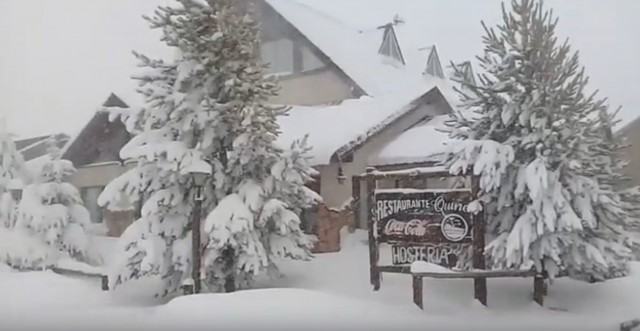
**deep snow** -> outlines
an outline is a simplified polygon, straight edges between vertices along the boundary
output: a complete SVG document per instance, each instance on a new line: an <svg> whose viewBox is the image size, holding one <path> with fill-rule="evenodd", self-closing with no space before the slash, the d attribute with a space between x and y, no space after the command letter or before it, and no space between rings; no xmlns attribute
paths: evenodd
<svg viewBox="0 0 640 331"><path fill-rule="evenodd" d="M368 282L368 254L365 232L357 232L344 238L342 252L319 255L311 262L284 262L282 270L287 276L273 281L261 280L258 289L230 294L206 294L174 298L167 304L156 302L126 301L100 289L100 281L96 279L74 278L58 275L49 271L24 273L14 272L5 268L0 268L0 323L2 329L23 330L75 330L128 329L147 330L238 329L321 330L344 329L389 330L393 329L414 330L596 330L600 331L617 330L620 322L640 316L640 264L634 264L632 276L599 284L588 284L562 279L551 285L544 309L531 302L532 279L489 280L489 309L473 301L472 280L425 280L424 291L425 310L421 311L411 303L411 278L406 275L384 274L381 291L373 292ZM108 251L113 240L101 240L105 261L109 261ZM389 262L389 252L383 249L381 259Z"/></svg>

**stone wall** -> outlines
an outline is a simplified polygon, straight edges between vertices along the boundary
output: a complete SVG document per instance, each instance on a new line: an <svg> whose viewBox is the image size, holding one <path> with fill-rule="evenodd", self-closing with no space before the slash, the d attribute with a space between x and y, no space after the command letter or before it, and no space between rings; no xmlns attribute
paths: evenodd
<svg viewBox="0 0 640 331"><path fill-rule="evenodd" d="M317 226L317 240L312 250L313 253L327 253L340 251L341 248L340 243L340 230L347 225L349 232L354 232L356 227L354 213L349 209L340 210L329 208L325 204L318 205Z"/></svg>
<svg viewBox="0 0 640 331"><path fill-rule="evenodd" d="M134 210L128 210L126 211L105 211L104 220L108 231L106 236L115 237L120 237L121 235L132 222L134 218Z"/></svg>

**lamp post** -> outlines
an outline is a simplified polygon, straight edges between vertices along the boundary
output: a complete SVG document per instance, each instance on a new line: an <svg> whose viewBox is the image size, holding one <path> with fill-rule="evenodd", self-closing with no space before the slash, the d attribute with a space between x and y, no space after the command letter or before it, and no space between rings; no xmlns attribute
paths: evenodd
<svg viewBox="0 0 640 331"><path fill-rule="evenodd" d="M194 202L194 209L193 207L191 224L192 228L192 267L193 293L200 293L201 289L201 279L200 275L201 263L200 249L201 243L201 234L200 230L202 202L204 201L203 187L207 178L211 175L211 166L203 161L194 166L190 173L193 183L193 187L195 191L193 196Z"/></svg>
<svg viewBox="0 0 640 331"><path fill-rule="evenodd" d="M13 199L16 203L20 202L22 195L24 185L21 179L11 179L8 184L7 188Z"/></svg>

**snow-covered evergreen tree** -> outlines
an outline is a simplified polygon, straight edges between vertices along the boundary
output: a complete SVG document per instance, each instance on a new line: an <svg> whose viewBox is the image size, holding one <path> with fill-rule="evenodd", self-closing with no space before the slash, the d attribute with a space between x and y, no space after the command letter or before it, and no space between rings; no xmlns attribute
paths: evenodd
<svg viewBox="0 0 640 331"><path fill-rule="evenodd" d="M134 137L121 151L121 157L137 161L137 166L109 184L99 199L101 205L108 206L122 200L123 193L134 204L145 194L141 218L126 230L122 237L124 251L110 278L114 288L130 280L154 279L154 295L165 295L174 291L187 276L191 263L191 239L189 223L193 205L193 185L189 172L196 164L205 161L212 166L213 173L204 186L206 224L204 228L205 245L204 270L210 287L216 291L224 287L228 291L248 285L255 274L274 269L274 257L305 258L309 256L309 243L299 227L298 213L313 202L316 196L304 186L312 171L304 158L305 144L295 145L289 154L274 145L278 133L277 116L286 115L287 108L269 106L266 99L277 94L276 84L266 77L259 55L258 27L252 17L248 1L226 0L180 0L176 7L159 7L154 16L147 18L152 28L161 29L164 43L176 50L176 58L168 60L153 60L138 54L143 72L135 78L140 81L139 91L146 99L142 108L130 110L111 109L112 114L119 115Z"/></svg>
<svg viewBox="0 0 640 331"><path fill-rule="evenodd" d="M14 213L16 202L12 197L8 191L8 185L26 180L26 169L22 154L16 149L16 145L7 129L6 120L4 117L0 117L0 224L7 228L12 227L15 222L15 213Z"/></svg>
<svg viewBox="0 0 640 331"><path fill-rule="evenodd" d="M25 261L25 263L35 266L43 263L47 264L52 263L61 258L68 257L84 262L89 262L90 257L88 255L89 244L88 227L90 220L89 212L84 206L78 190L71 184L65 181L67 177L76 171L70 161L60 159L61 155L56 139L52 138L49 143L47 159L42 165L39 173L34 174L33 183L25 186L21 200L18 206L19 212L15 228L35 238L49 247L48 251L39 251L46 252L48 256L31 256L38 261Z"/></svg>
<svg viewBox="0 0 640 331"><path fill-rule="evenodd" d="M628 213L621 205L619 196L603 178L615 174L615 169L595 171L611 154L598 148L605 138L597 122L603 102L584 92L588 81L577 54L572 52L568 43L559 44L555 35L556 19L535 0L513 0L511 12L503 6L503 21L495 30L485 27L484 54L478 59L484 72L475 86L467 84L461 95L466 106L477 111L476 119L470 121L457 116L451 129L451 137L464 140L446 162L452 168L461 169L462 165L475 164L474 171L481 176L481 199L484 203L490 242L487 248L490 264L497 268L529 267L544 268L552 277L562 271L576 278L598 280L622 274L630 257L629 242L625 227L630 221ZM498 155L496 150L507 156L491 161ZM495 148L496 142L503 147Z"/></svg>

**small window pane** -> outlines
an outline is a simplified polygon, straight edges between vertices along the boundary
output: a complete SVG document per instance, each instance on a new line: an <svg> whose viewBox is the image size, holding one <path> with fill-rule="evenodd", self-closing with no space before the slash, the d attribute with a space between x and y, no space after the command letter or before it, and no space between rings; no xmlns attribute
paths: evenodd
<svg viewBox="0 0 640 331"><path fill-rule="evenodd" d="M303 66L302 72L303 71L309 71L317 69L324 67L324 64L312 51L305 47L303 47L302 52L303 62L302 60Z"/></svg>
<svg viewBox="0 0 640 331"><path fill-rule="evenodd" d="M281 39L279 40L262 43L261 50L262 59L265 64L269 64L269 72L279 74L289 74L293 72L293 44L291 40L287 39Z"/></svg>

